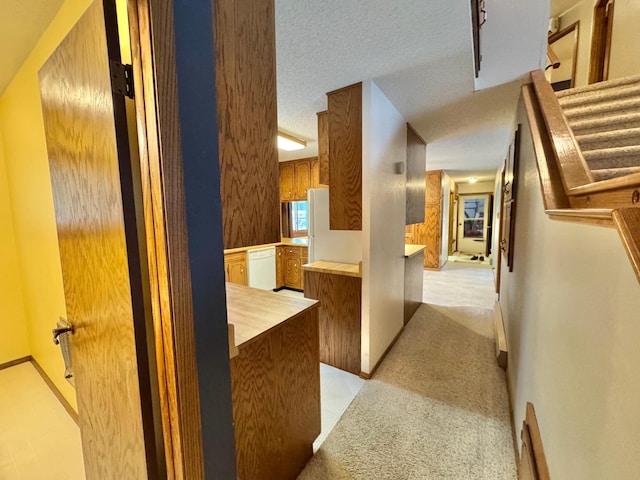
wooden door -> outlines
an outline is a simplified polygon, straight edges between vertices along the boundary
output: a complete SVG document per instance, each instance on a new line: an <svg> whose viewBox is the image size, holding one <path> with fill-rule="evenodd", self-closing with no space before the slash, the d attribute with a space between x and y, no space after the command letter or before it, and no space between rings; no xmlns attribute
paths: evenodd
<svg viewBox="0 0 640 480"><path fill-rule="evenodd" d="M311 177L310 188L321 188L324 186L320 184L320 166L319 161L316 157L310 161Z"/></svg>
<svg viewBox="0 0 640 480"><path fill-rule="evenodd" d="M245 263L236 261L229 265L229 282L242 285L247 285L247 276L246 272Z"/></svg>
<svg viewBox="0 0 640 480"><path fill-rule="evenodd" d="M281 201L291 201L294 197L294 167L293 163L290 162L286 163L280 163L280 174L279 179L280 197Z"/></svg>
<svg viewBox="0 0 640 480"><path fill-rule="evenodd" d="M328 121L328 111L317 112L318 128L318 153L319 175L319 183L323 185L329 185L329 144Z"/></svg>
<svg viewBox="0 0 640 480"><path fill-rule="evenodd" d="M305 160L295 162L295 176L296 200L307 200L307 191L310 185L311 175L310 169L310 165L309 161Z"/></svg>
<svg viewBox="0 0 640 480"><path fill-rule="evenodd" d="M114 7L96 0L40 70L40 88L54 202L66 306L69 321L75 328L75 334L69 336L78 406L79 421L87 479L143 479L159 477L155 444L162 448L162 439L152 420L152 389L149 378L156 365L150 365L155 354L147 355L145 340L148 312L144 298L148 289L137 241L139 220L134 202L134 182L129 155L123 97L114 96L111 85L109 57L119 59ZM105 11L109 25L105 28Z"/></svg>

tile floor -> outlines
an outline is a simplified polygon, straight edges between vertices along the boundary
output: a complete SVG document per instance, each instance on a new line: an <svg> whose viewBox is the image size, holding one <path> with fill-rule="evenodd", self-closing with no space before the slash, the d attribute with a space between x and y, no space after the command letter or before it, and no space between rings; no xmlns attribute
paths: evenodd
<svg viewBox="0 0 640 480"><path fill-rule="evenodd" d="M497 296L495 292L493 270L485 266L466 263L447 262L441 271L424 270L423 302L435 305L446 306L457 306L462 305L488 309L492 309Z"/></svg>
<svg viewBox="0 0 640 480"><path fill-rule="evenodd" d="M0 480L81 480L85 478L79 429L30 362L0 370Z"/></svg>
<svg viewBox="0 0 640 480"><path fill-rule="evenodd" d="M322 363L320 363L321 393L321 412L322 430L320 435L314 443L314 453L319 447L337 423L340 418L365 383L365 380L355 375ZM285 289L276 292L282 295L297 297L304 297L303 293Z"/></svg>

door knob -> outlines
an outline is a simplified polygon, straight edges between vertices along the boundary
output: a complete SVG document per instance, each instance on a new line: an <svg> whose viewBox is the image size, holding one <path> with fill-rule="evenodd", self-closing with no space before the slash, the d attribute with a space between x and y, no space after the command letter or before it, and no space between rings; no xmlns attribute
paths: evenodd
<svg viewBox="0 0 640 480"><path fill-rule="evenodd" d="M54 344L58 345L60 344L60 340L58 337L63 334L68 333L74 334L75 330L73 326L69 325L70 326L58 327L53 329L52 331Z"/></svg>

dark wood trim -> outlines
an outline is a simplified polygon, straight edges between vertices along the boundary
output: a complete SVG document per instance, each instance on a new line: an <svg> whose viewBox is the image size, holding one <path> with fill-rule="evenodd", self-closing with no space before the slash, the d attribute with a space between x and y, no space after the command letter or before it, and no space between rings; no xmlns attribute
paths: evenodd
<svg viewBox="0 0 640 480"><path fill-rule="evenodd" d="M610 43L612 32L612 17L607 20L607 5L611 2L611 9L610 14L613 15L613 0L599 0L594 7L590 60L588 84L600 82L607 79L608 73L608 63L610 55Z"/></svg>
<svg viewBox="0 0 640 480"><path fill-rule="evenodd" d="M134 101L114 92L112 96L123 210L123 217L129 274L134 333L143 430L148 478L160 478L166 475L163 432L155 351L155 341L151 309L149 277L146 246L141 172L137 152L132 150L131 145L137 145L135 125L129 125L126 101L132 109ZM108 54L111 61L122 62L115 1L107 0L103 2ZM135 138L135 142L130 143L130 136Z"/></svg>
<svg viewBox="0 0 640 480"><path fill-rule="evenodd" d="M482 56L480 50L480 35L479 4L479 0L471 0L472 29L473 43L474 63L474 67L475 77L478 78L479 74Z"/></svg>
<svg viewBox="0 0 640 480"><path fill-rule="evenodd" d="M359 377L368 380L374 376L376 371L389 352L395 344L404 330L405 327L404 324L398 333L384 352L380 358L374 366L370 373L360 371Z"/></svg>
<svg viewBox="0 0 640 480"><path fill-rule="evenodd" d="M38 363L33 357L29 356L28 359L50 389L75 423L79 424L78 414L53 382Z"/></svg>
<svg viewBox="0 0 640 480"><path fill-rule="evenodd" d="M555 33L548 36L548 44L551 44L567 35L579 27L579 19L565 28Z"/></svg>
<svg viewBox="0 0 640 480"><path fill-rule="evenodd" d="M32 361L33 357L30 355L22 357L0 364L0 370L6 369L17 365L31 361Z"/></svg>

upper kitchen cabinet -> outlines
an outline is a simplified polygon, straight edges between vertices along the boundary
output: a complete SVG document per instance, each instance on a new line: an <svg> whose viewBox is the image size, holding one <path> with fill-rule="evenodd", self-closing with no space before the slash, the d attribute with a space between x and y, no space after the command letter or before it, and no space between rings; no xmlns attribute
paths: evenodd
<svg viewBox="0 0 640 480"><path fill-rule="evenodd" d="M362 82L331 92L327 94L328 102L329 162L329 187L330 230L362 230Z"/></svg>
<svg viewBox="0 0 640 480"><path fill-rule="evenodd" d="M214 4L217 106L219 129L219 154L224 244L224 249L279 242L279 233L278 157L276 145L277 132L275 38L274 0L218 0Z"/></svg>
<svg viewBox="0 0 640 480"><path fill-rule="evenodd" d="M318 132L318 166L319 170L318 179L318 184L329 185L329 143L328 120L328 111L317 112Z"/></svg>
<svg viewBox="0 0 640 480"><path fill-rule="evenodd" d="M281 202L294 201L303 201L307 200L307 190L310 188L321 188L325 186L318 183L319 175L319 170L318 159L315 157L303 159L283 162L280 163L279 188Z"/></svg>
<svg viewBox="0 0 640 480"><path fill-rule="evenodd" d="M426 165L426 143L410 124L407 123L407 144L406 177L407 190L406 193L406 225L421 223L425 222L425 195L426 181L425 177Z"/></svg>

